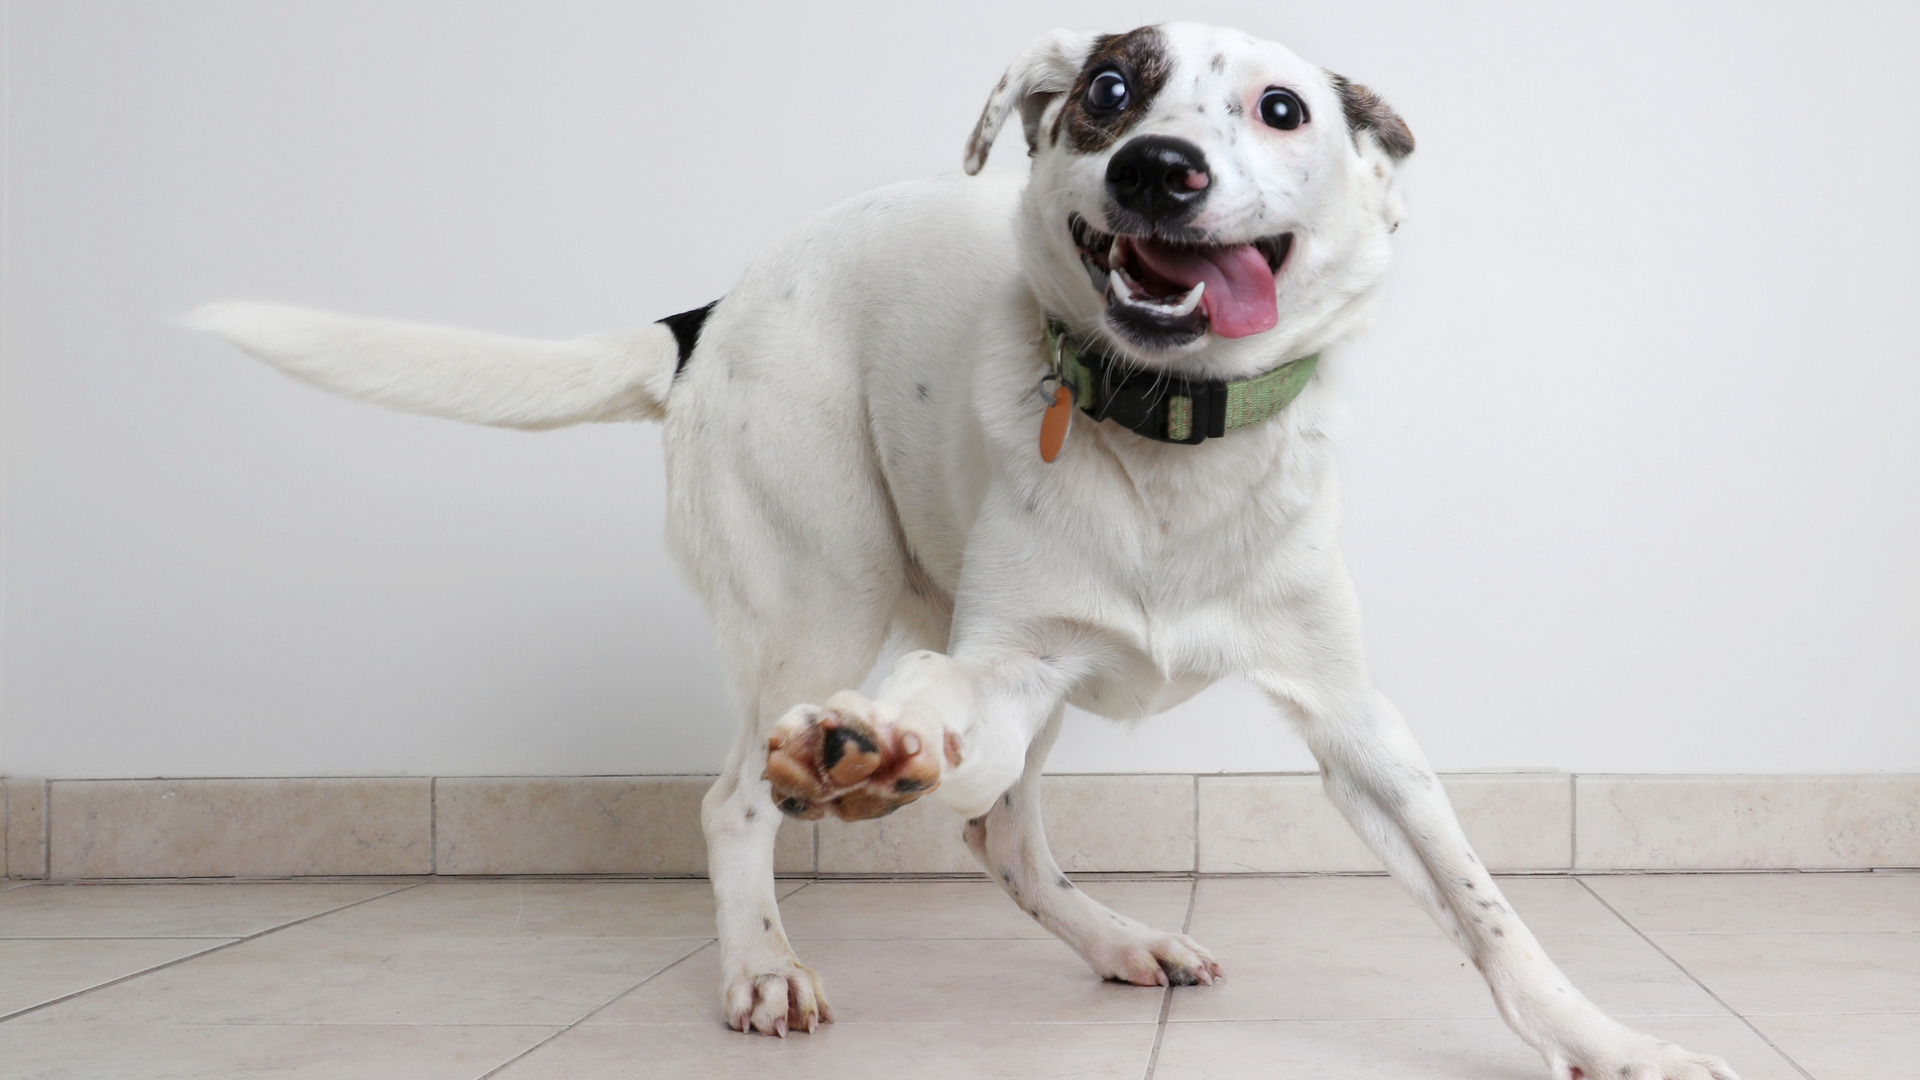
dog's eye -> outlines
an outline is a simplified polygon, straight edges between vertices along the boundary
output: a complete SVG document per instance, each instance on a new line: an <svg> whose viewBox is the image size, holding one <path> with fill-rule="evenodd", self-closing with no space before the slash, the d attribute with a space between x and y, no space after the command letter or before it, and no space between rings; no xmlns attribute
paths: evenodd
<svg viewBox="0 0 1920 1080"><path fill-rule="evenodd" d="M1106 70L1095 75L1089 84L1085 98L1086 106L1096 110L1106 112L1117 111L1125 107L1130 97L1125 77L1115 70Z"/></svg>
<svg viewBox="0 0 1920 1080"><path fill-rule="evenodd" d="M1259 110L1262 120L1271 127L1282 130L1292 130L1309 119L1305 104L1291 91L1280 88L1269 88L1260 101Z"/></svg>

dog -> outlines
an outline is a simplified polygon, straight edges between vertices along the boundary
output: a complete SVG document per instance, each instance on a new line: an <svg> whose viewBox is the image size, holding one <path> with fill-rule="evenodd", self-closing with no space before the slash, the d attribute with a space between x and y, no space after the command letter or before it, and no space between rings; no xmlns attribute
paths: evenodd
<svg viewBox="0 0 1920 1080"><path fill-rule="evenodd" d="M237 302L205 307L190 321L298 378L353 398L457 420L534 429L597 421L662 420L669 474L671 551L709 605L743 724L702 810L723 956L722 1010L733 1029L784 1036L832 1020L822 981L794 954L780 924L771 865L780 816L873 818L930 795L960 814L966 843L1008 895L1107 978L1148 986L1211 984L1222 967L1197 941L1116 915L1073 886L1050 855L1040 819L1039 777L1068 703L1117 719L1149 716L1230 675L1257 684L1318 757L1327 795L1485 977L1503 1017L1561 1080L1735 1080L1727 1064L1630 1031L1589 1003L1547 957L1469 846L1433 772L1399 714L1369 682L1355 596L1335 540L1340 507L1328 434L1334 404L1315 367L1370 320L1404 210L1395 175L1415 144L1407 124L1370 90L1241 32L1176 23L1115 34L1059 30L1034 40L991 92L957 175L885 187L820 214L758 258L720 301L630 332L543 343ZM1028 176L980 172L998 131L1017 115L1032 160ZM911 645L871 699L856 691L891 637Z"/></svg>

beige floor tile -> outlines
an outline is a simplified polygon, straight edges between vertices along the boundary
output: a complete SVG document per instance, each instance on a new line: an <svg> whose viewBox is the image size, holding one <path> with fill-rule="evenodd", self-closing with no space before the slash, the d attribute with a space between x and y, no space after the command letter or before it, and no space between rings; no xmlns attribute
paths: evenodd
<svg viewBox="0 0 1920 1080"><path fill-rule="evenodd" d="M139 1021L306 1024L499 1024L546 1025L570 1023L702 944L698 939L581 937L567 938L336 935L297 926L42 1010L14 1022Z"/></svg>
<svg viewBox="0 0 1920 1080"><path fill-rule="evenodd" d="M1420 905L1397 883L1386 877L1305 877L1301 878L1213 878L1201 880L1195 902L1192 935L1201 940L1276 940L1306 936L1436 935L1441 931ZM1507 899L1537 935L1589 934L1630 935L1634 932L1575 882L1564 878L1519 878L1501 878L1499 884Z"/></svg>
<svg viewBox="0 0 1920 1080"><path fill-rule="evenodd" d="M1046 938L1052 935L1027 915L994 882L924 881L916 882L819 882L780 906L786 930L792 939L975 938ZM1089 896L1121 913L1163 929L1178 931L1184 921L1192 882L1176 880L1140 881L1094 881L1081 885Z"/></svg>
<svg viewBox="0 0 1920 1080"><path fill-rule="evenodd" d="M1916 1051L1920 1051L1920 1013L1866 1015L1767 1016L1755 1018L1755 1024L1787 1054L1819 1080L1851 1080L1855 1078L1912 1076L1916 1069Z"/></svg>
<svg viewBox="0 0 1920 1080"><path fill-rule="evenodd" d="M782 1080L958 1080L1111 1080L1144 1075L1155 1032L1154 1024L833 1024L815 1033L781 1040L737 1034L713 1022L682 1025L582 1025L503 1070L498 1080L632 1080L636 1077L778 1077Z"/></svg>
<svg viewBox="0 0 1920 1080"><path fill-rule="evenodd" d="M1726 1016L1730 1012L1697 984L1688 974L1639 937L1542 936L1540 943L1577 988L1604 1010L1618 1017L1663 1016Z"/></svg>
<svg viewBox="0 0 1920 1080"><path fill-rule="evenodd" d="M1162 997L1158 990L1100 981L1078 956L1057 941L995 939L955 941L820 941L796 943L800 958L823 977L835 1015L840 1024L969 1022L987 1024L1027 1022L1068 1023L1150 1023L1156 1019ZM594 1016L589 1024L692 1023L715 1021L719 1014L719 964L717 947L709 946Z"/></svg>
<svg viewBox="0 0 1920 1080"><path fill-rule="evenodd" d="M1653 940L1742 1015L1920 1012L1920 933L1814 933L1810 934L1700 934L1654 935Z"/></svg>
<svg viewBox="0 0 1920 1080"><path fill-rule="evenodd" d="M1872 873L1785 873L1781 874L1685 874L1588 877L1585 881L1634 925L1649 933L1920 932L1920 876Z"/></svg>
<svg viewBox="0 0 1920 1080"><path fill-rule="evenodd" d="M1423 936L1334 936L1272 941L1207 941L1229 977L1217 986L1175 993L1172 1016L1181 1020L1383 1019L1392 1017L1473 1018L1497 1016L1487 985L1461 953L1437 931ZM1687 977L1640 938L1620 936L1544 937L1541 944L1580 989L1605 1010L1620 1015L1689 1014L1709 1015L1726 1012Z"/></svg>
<svg viewBox="0 0 1920 1080"><path fill-rule="evenodd" d="M393 884L196 883L192 884L103 884L41 885L0 896L0 938L47 937L242 937L396 889Z"/></svg>
<svg viewBox="0 0 1920 1080"><path fill-rule="evenodd" d="M216 939L54 939L0 940L0 1016L40 1004L226 943Z"/></svg>
<svg viewBox="0 0 1920 1080"><path fill-rule="evenodd" d="M1545 1074L1541 1059L1496 1019L1383 1020L1174 1023L1166 1029L1154 1080L1404 1080L1535 1080ZM1801 1080L1796 1072L1734 1018L1654 1017L1640 1022L1648 1032L1690 1048L1727 1057L1744 1080Z"/></svg>
<svg viewBox="0 0 1920 1080"><path fill-rule="evenodd" d="M706 881L548 881L521 879L489 882L435 881L330 915L307 926L332 935L520 937L711 937L716 931L712 889Z"/></svg>
<svg viewBox="0 0 1920 1080"><path fill-rule="evenodd" d="M112 1022L0 1027L0 1068L10 1080L192 1080L265 1075L332 1080L472 1080L523 1052L558 1029L527 1026L344 1026L221 1025Z"/></svg>

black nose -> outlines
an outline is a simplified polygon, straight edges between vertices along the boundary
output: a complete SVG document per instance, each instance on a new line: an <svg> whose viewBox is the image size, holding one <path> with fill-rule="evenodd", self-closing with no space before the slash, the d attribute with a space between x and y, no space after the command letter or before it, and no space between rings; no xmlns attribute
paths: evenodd
<svg viewBox="0 0 1920 1080"><path fill-rule="evenodd" d="M1193 212L1206 197L1212 181L1201 149L1184 140L1163 136L1142 136L1131 141L1111 157L1105 183L1111 198L1123 208L1151 220L1170 220Z"/></svg>

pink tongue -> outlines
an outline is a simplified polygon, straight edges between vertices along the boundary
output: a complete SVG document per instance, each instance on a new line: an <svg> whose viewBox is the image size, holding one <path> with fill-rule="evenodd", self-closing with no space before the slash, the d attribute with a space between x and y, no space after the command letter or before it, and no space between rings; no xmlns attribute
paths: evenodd
<svg viewBox="0 0 1920 1080"><path fill-rule="evenodd" d="M1211 332L1226 338L1240 338L1272 329L1278 321L1275 278L1263 255L1250 244L1200 250L1168 247L1147 238L1129 238L1128 243L1146 270L1187 290L1204 280L1206 287L1201 300L1209 318Z"/></svg>

